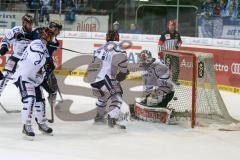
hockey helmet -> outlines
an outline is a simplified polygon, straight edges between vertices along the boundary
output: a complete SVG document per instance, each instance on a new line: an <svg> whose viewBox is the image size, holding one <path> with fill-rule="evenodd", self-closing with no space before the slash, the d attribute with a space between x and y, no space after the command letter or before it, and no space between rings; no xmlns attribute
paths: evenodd
<svg viewBox="0 0 240 160"><path fill-rule="evenodd" d="M142 50L138 55L139 62L142 63L148 63L152 62L153 59L152 54L149 50Z"/></svg>
<svg viewBox="0 0 240 160"><path fill-rule="evenodd" d="M119 41L119 33L117 31L113 30L109 30L106 35L106 40L107 42L112 41Z"/></svg>
<svg viewBox="0 0 240 160"><path fill-rule="evenodd" d="M62 26L61 22L57 20L54 20L49 23L49 28L52 28L50 29L55 28L59 28L57 29L62 30Z"/></svg>
<svg viewBox="0 0 240 160"><path fill-rule="evenodd" d="M43 39L47 41L48 42L50 42L52 39L54 35L54 32L48 27L43 27L40 34L41 39Z"/></svg>

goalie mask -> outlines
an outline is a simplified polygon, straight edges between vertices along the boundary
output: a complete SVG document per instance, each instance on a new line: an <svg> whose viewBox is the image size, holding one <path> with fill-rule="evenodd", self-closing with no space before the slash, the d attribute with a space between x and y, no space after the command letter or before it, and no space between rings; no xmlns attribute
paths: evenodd
<svg viewBox="0 0 240 160"><path fill-rule="evenodd" d="M138 54L139 63L142 64L148 64L153 62L154 61L154 57L153 59L151 52L147 50L144 50L139 53L141 54Z"/></svg>

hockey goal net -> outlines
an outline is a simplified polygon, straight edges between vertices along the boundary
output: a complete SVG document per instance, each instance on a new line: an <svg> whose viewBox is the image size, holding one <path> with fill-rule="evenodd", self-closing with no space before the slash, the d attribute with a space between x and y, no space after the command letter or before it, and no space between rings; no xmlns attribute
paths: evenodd
<svg viewBox="0 0 240 160"><path fill-rule="evenodd" d="M198 124L200 125L208 123L212 120L222 123L230 123L238 121L231 117L223 101L218 89L213 64L213 55L209 53L192 52L188 51L182 51L179 50L175 51L163 51L165 62L169 67L172 73L172 77L173 81L177 84L175 87L175 96L177 100L172 100L169 105L174 109L177 117L190 117L191 123L192 128Z"/></svg>

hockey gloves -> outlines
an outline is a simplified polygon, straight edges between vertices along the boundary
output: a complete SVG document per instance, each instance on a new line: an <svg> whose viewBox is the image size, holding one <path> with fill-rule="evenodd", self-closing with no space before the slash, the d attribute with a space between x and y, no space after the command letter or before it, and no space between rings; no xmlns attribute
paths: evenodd
<svg viewBox="0 0 240 160"><path fill-rule="evenodd" d="M120 82L126 79L127 75L129 74L129 70L127 70L127 73L119 72L116 76L116 80Z"/></svg>
<svg viewBox="0 0 240 160"><path fill-rule="evenodd" d="M1 81L4 77L4 76L0 70L0 79Z"/></svg>
<svg viewBox="0 0 240 160"><path fill-rule="evenodd" d="M52 72L55 68L55 66L52 59L51 58L47 58L46 61L45 65L44 66L45 71L46 69L47 74L53 73Z"/></svg>
<svg viewBox="0 0 240 160"><path fill-rule="evenodd" d="M6 44L4 44L1 46L0 53L1 56L6 54L8 52L8 48Z"/></svg>
<svg viewBox="0 0 240 160"><path fill-rule="evenodd" d="M25 39L25 35L22 33L16 33L14 36L17 41L21 41L21 40Z"/></svg>

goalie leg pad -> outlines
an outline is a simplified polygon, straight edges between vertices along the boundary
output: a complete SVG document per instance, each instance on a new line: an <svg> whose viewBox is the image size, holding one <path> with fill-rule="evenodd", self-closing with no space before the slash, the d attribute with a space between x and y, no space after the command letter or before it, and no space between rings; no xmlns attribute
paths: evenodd
<svg viewBox="0 0 240 160"><path fill-rule="evenodd" d="M134 109L134 115L138 118L145 121L159 122L161 123L170 124L170 121L172 124L172 109L164 108L158 108L148 107L138 103L136 103Z"/></svg>

